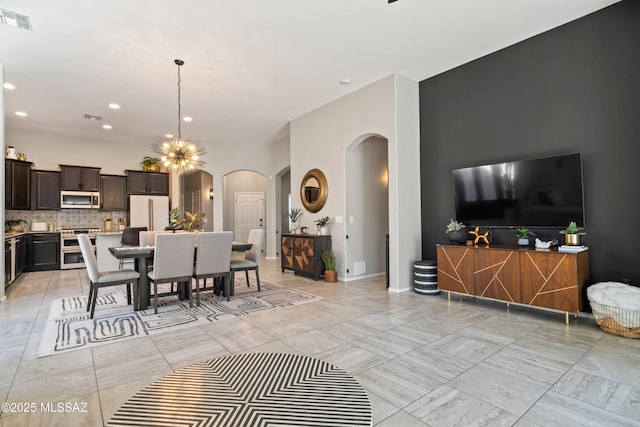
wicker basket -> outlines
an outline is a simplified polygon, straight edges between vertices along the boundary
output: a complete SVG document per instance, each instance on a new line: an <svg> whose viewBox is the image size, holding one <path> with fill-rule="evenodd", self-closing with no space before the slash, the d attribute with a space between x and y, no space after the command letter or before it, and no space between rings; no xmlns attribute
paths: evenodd
<svg viewBox="0 0 640 427"><path fill-rule="evenodd" d="M603 331L616 335L628 338L636 339L640 338L640 311L632 311L623 309L616 307L591 302L592 311L596 321Z"/></svg>

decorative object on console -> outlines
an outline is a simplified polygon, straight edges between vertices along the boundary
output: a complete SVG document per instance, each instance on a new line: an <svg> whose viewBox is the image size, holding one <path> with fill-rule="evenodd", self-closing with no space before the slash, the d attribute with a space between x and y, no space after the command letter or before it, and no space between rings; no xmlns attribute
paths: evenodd
<svg viewBox="0 0 640 427"><path fill-rule="evenodd" d="M160 164L161 160L157 157L145 156L140 164L142 168L143 171L154 172L160 172L161 169Z"/></svg>
<svg viewBox="0 0 640 427"><path fill-rule="evenodd" d="M571 221L567 227L558 233L565 235L565 245L575 245L580 246L580 236L586 234L583 227L578 227L575 221Z"/></svg>
<svg viewBox="0 0 640 427"><path fill-rule="evenodd" d="M318 234L323 235L327 235L328 231L328 227L327 226L330 221L330 216L326 216L321 218L314 221L316 225L316 227Z"/></svg>
<svg viewBox="0 0 640 427"><path fill-rule="evenodd" d="M301 208L291 208L289 214L289 218L291 223L290 228L290 232L295 233L298 229L298 222L300 219L303 213Z"/></svg>
<svg viewBox="0 0 640 427"><path fill-rule="evenodd" d="M201 157L206 154L203 144L199 141L181 137L181 81L180 68L185 62L177 58L174 62L178 67L178 136L170 137L153 143L152 150L161 156L161 160L164 166L171 171L175 171L179 174L183 174L188 171L204 167L204 162Z"/></svg>
<svg viewBox="0 0 640 427"><path fill-rule="evenodd" d="M535 237L536 235L527 228L525 227L521 227L523 228L516 228L512 230L511 231L515 232L517 236L518 240L518 245L521 246L529 246L529 241L528 236L530 235Z"/></svg>
<svg viewBox="0 0 640 427"><path fill-rule="evenodd" d="M474 231L469 231L468 233L475 237L473 244L476 245L478 244L480 240L483 240L484 244L489 245L488 234L489 236L489 231L487 231L483 234L480 234L480 229L479 227L475 227Z"/></svg>
<svg viewBox="0 0 640 427"><path fill-rule="evenodd" d="M9 159L17 159L17 154L16 149L12 146L8 146L6 150L6 158Z"/></svg>
<svg viewBox="0 0 640 427"><path fill-rule="evenodd" d="M27 159L27 157L25 153L19 153L17 159L21 161L26 161Z"/></svg>
<svg viewBox="0 0 640 427"><path fill-rule="evenodd" d="M448 238L451 243L458 243L462 242L466 240L463 231L466 227L466 225L451 218L449 222L446 227L446 231Z"/></svg>
<svg viewBox="0 0 640 427"><path fill-rule="evenodd" d="M337 282L337 271L335 270L336 262L336 257L335 252L329 249L324 249L320 255L325 267L324 274L324 278L325 282L329 283L333 283Z"/></svg>
<svg viewBox="0 0 640 427"><path fill-rule="evenodd" d="M538 249L550 249L553 244L553 241L546 241L546 242L539 240L541 239L536 238L535 241L535 248Z"/></svg>

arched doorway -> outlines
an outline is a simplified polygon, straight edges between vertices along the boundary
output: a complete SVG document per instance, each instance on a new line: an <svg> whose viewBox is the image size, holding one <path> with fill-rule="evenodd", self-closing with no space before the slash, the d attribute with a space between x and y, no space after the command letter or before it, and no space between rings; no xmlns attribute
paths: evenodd
<svg viewBox="0 0 640 427"><path fill-rule="evenodd" d="M352 143L347 149L345 155L345 183L346 207L345 229L347 234L345 267L346 279L352 280L381 275L386 273L386 237L389 231L388 160L388 140L380 135L365 135Z"/></svg>
<svg viewBox="0 0 640 427"><path fill-rule="evenodd" d="M247 170L242 170L229 173L223 177L223 230L234 231L234 239L238 241L247 241L249 230L253 228L265 228L266 220L265 199L266 201L266 177L259 173Z"/></svg>

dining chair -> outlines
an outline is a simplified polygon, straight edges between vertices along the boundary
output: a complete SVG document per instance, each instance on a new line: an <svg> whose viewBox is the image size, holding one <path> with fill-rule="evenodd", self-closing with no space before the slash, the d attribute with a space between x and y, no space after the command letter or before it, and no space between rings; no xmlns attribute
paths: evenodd
<svg viewBox="0 0 640 427"><path fill-rule="evenodd" d="M98 268L97 259L92 246L89 236L85 234L79 234L78 240L90 282L89 296L88 297L87 311L90 311L90 318L93 319L97 300L98 289L104 287L127 284L127 303L131 305L131 284L133 284L133 292L136 293L139 276L139 273L132 269L128 269L100 272Z"/></svg>
<svg viewBox="0 0 640 427"><path fill-rule="evenodd" d="M182 233L176 234L171 233L167 234L155 234L153 269L148 272L148 277L154 286L154 313L157 314L158 286L159 283L181 283L189 299L190 307L193 307L190 282L193 274L194 265L195 237L194 233ZM173 294L173 292L162 294L162 296Z"/></svg>
<svg viewBox="0 0 640 427"><path fill-rule="evenodd" d="M233 241L233 233L229 231L225 232L202 232L196 233L197 246L196 253L196 258L193 275L196 282L196 286L197 306L200 306L200 279L203 279L203 288L206 287L206 278L213 278L215 283L215 278L222 278L224 285L224 291L228 301L230 300L230 265Z"/></svg>
<svg viewBox="0 0 640 427"><path fill-rule="evenodd" d="M148 227L127 227L123 229L120 244L122 247L127 246L139 246L139 235L141 231L146 231ZM118 262L120 262L119 268L123 269L127 263L132 263L132 260L126 260L122 259Z"/></svg>
<svg viewBox="0 0 640 427"><path fill-rule="evenodd" d="M231 290L233 290L234 282L234 274L238 271L244 271L248 287L250 287L248 270L255 270L258 291L260 291L260 287L259 274L258 270L261 257L261 254L264 243L264 229L251 229L248 238L248 243L252 244L251 249L247 250L245 253L244 259L235 259L231 260L230 268L231 272Z"/></svg>

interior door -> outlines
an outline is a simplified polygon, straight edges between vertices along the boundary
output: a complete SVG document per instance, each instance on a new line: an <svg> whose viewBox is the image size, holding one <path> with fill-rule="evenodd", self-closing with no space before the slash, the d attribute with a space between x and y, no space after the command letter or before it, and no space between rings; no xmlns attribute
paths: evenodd
<svg viewBox="0 0 640 427"><path fill-rule="evenodd" d="M248 240L249 230L253 228L264 228L264 192L235 192L235 221L234 240L245 242Z"/></svg>

